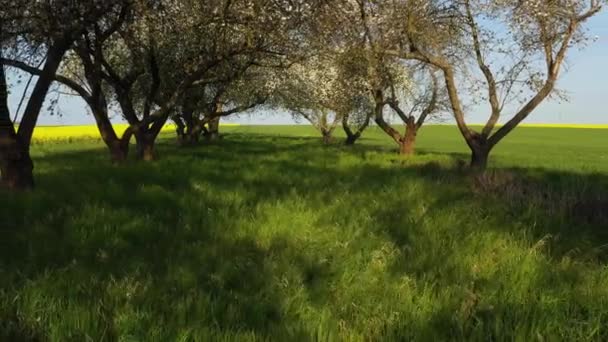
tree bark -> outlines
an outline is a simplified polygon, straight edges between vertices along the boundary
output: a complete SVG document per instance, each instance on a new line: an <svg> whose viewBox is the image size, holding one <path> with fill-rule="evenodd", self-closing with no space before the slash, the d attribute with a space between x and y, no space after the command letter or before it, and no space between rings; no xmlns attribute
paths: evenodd
<svg viewBox="0 0 608 342"><path fill-rule="evenodd" d="M209 129L208 130L207 136L207 140L211 141L215 141L219 139L220 139L219 126L220 121L220 117L216 117L216 118L211 119L208 124Z"/></svg>
<svg viewBox="0 0 608 342"><path fill-rule="evenodd" d="M155 148L155 136L148 132L143 132L145 133L140 133L136 134L136 157L138 160L149 161L153 161L157 159Z"/></svg>
<svg viewBox="0 0 608 342"><path fill-rule="evenodd" d="M183 146L185 145L186 137L186 126L184 122L183 117L179 115L178 115L171 117L174 122L176 126L176 133L177 141L179 146Z"/></svg>
<svg viewBox="0 0 608 342"><path fill-rule="evenodd" d="M371 115L366 115L366 119L360 127L354 133L348 122L350 114L347 113L342 116L342 126L344 131L346 135L345 145L350 146L354 145L356 141L360 138L363 132L369 124L370 119Z"/></svg>
<svg viewBox="0 0 608 342"><path fill-rule="evenodd" d="M199 141L199 134L195 133L196 130L192 127L178 126L177 133L178 144L182 147L186 147L196 145Z"/></svg>
<svg viewBox="0 0 608 342"><path fill-rule="evenodd" d="M118 136L109 118L107 110L107 104L104 96L100 94L100 98L96 100L92 98L89 104L102 139L106 145L110 154L110 159L113 164L121 164L127 160L129 147L130 138L129 134L121 139Z"/></svg>
<svg viewBox="0 0 608 342"><path fill-rule="evenodd" d="M8 106L8 89L4 70L4 66L0 63L0 174L1 178L0 183L4 186L10 189L16 189L31 188L33 185L32 172L26 172L23 166L24 162L30 157L22 155L22 147L19 142L10 114ZM0 46L0 58L3 51ZM29 178L22 177L29 174Z"/></svg>
<svg viewBox="0 0 608 342"><path fill-rule="evenodd" d="M199 142L199 138L201 133L201 129L199 128L200 122L195 116L194 110L190 108L190 103L185 101L183 105L184 108L179 116L174 119L178 127L177 129L178 141L180 146L190 146L195 145Z"/></svg>
<svg viewBox="0 0 608 342"><path fill-rule="evenodd" d="M29 149L22 143L15 130L8 108L8 95L5 75L3 66L0 64L0 169L1 179L0 183L4 186L12 190L25 190L33 188L34 184L33 177L33 164L29 154Z"/></svg>
<svg viewBox="0 0 608 342"><path fill-rule="evenodd" d="M66 40L60 40L50 46L46 56L46 61L41 74L38 79L26 107L17 133L24 147L29 151L29 147L33 133L35 127L43 104L46 98L49 89L55 78L56 73L61 63L61 62L71 43Z"/></svg>
<svg viewBox="0 0 608 342"><path fill-rule="evenodd" d="M187 133L180 137L180 145L183 146L197 146L200 140L200 133L197 133L193 131L191 131Z"/></svg>
<svg viewBox="0 0 608 342"><path fill-rule="evenodd" d="M32 189L34 185L33 172L33 163L29 153L29 149L23 144L15 133L13 127L7 127L3 125L0 129L0 172L2 176L1 184L5 187L12 190L27 190Z"/></svg>
<svg viewBox="0 0 608 342"><path fill-rule="evenodd" d="M187 127L185 134L183 138L183 146L195 146L199 144L201 136L207 131L204 128L204 124L198 120L194 120L192 124ZM209 138L209 137L206 133L204 137Z"/></svg>
<svg viewBox="0 0 608 342"><path fill-rule="evenodd" d="M345 141L345 145L349 146L353 146L358 139L360 138L360 134L356 133L352 134L347 134L347 137Z"/></svg>
<svg viewBox="0 0 608 342"><path fill-rule="evenodd" d="M415 145L417 136L417 132L418 128L414 122L406 124L405 136L401 139L400 146L400 155L410 156L414 154L415 150Z"/></svg>
<svg viewBox="0 0 608 342"><path fill-rule="evenodd" d="M327 145L331 144L333 139L332 134L332 132L330 131L323 130L322 133L322 138L323 144Z"/></svg>
<svg viewBox="0 0 608 342"><path fill-rule="evenodd" d="M470 147L472 152L471 157L470 167L475 170L481 171L485 171L487 167L489 157L490 149L485 146L478 146L474 147Z"/></svg>
<svg viewBox="0 0 608 342"><path fill-rule="evenodd" d="M8 89L5 76L4 67L0 64L0 164L1 184L12 190L27 190L34 187L33 162L30 156L29 148L34 129L49 88L53 81L57 70L65 53L70 45L69 41L59 41L50 46L46 58L46 62L33 90L23 115L18 131L16 131L8 109ZM0 59L2 57L0 46Z"/></svg>
<svg viewBox="0 0 608 342"><path fill-rule="evenodd" d="M111 144L107 144L110 152L111 162L114 164L120 164L124 163L127 159L128 155L128 143L126 144L119 140L118 140Z"/></svg>

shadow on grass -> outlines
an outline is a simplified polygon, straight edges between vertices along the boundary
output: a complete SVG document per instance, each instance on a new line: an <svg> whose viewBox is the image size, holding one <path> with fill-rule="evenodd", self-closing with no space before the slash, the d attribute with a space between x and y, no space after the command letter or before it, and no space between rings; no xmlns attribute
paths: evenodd
<svg viewBox="0 0 608 342"><path fill-rule="evenodd" d="M154 328L194 326L202 321L220 331L252 331L261 336L298 336L298 317L285 317L283 307L287 304L279 289L281 276L271 267L272 258L291 258L312 298L330 297L330 289L323 286L336 270L298 251L303 248L288 241L276 241L265 247L238 229L261 204L279 202L293 195L323 204L342 197L346 200L333 210L347 213L364 202L351 199L377 193L379 201L387 200L372 210L373 225L363 227L373 233L386 236L404 253L390 268L396 276L407 274L423 280L436 265L448 265L454 251L449 248L439 249L413 264L407 260L413 243L434 237L425 235L425 220L445 212L466 213L467 208L476 208L475 217L488 218L481 229L496 230L511 236L519 236L524 225L536 241L552 235L550 255L557 259L567 254L585 261L593 260L604 263L608 254L600 247L608 243L608 221L603 203L608 185L607 175L581 175L543 170L504 170L508 175L484 179L453 166L434 163L417 164L391 155L382 162L366 162L367 154L387 154L388 148L359 145L354 147L320 146L319 138L255 135L232 133L220 142L195 148L178 148L165 141L159 146L162 159L152 164L132 162L122 166L110 166L105 150L69 151L45 155L37 160L39 189L30 194L4 194L0 202L0 293L24 293L16 302L25 308L39 296L67 300L66 293L73 293L78 306L85 308L100 300L104 310L98 313L96 326L83 326L76 339L91 330L97 331L97 338L111 340L121 337L126 328L116 326L114 310L130 305L139 305L147 316L140 319L139 336ZM44 323L37 323L16 310L14 304L0 302L0 327L9 339L46 339ZM34 280L45 282L46 277L60 277L48 281L55 284L45 293L27 293L27 283ZM428 329L453 328L449 315L440 312ZM420 186L425 196L419 199L385 193L406 193L411 186ZM172 317L174 307L186 306L191 317ZM356 163L338 165L343 154L360 160ZM445 282L461 282L467 276L447 274ZM171 339L172 331L159 332L158 338ZM124 297L125 288L134 288L132 297ZM458 160L466 156L454 154L447 159ZM146 303L152 300L160 303L157 308ZM289 331L285 329L286 322L291 322ZM388 327L402 332L403 327ZM74 282L82 282L74 290ZM56 311L67 310L59 305ZM572 254L573 250L587 251Z"/></svg>

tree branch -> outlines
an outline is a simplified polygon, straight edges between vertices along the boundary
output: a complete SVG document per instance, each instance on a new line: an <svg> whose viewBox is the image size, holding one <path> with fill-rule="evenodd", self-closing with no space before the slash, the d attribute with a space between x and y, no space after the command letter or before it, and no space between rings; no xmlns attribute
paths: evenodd
<svg viewBox="0 0 608 342"><path fill-rule="evenodd" d="M470 0L466 0L465 3L467 22L471 30L471 34L473 41L473 47L475 54L477 63L485 78L488 86L488 100L489 100L492 112L481 133L482 137L487 138L494 128L500 116L500 102L498 99L498 93L495 78L489 66L485 62L482 50L479 34L479 30L471 9Z"/></svg>
<svg viewBox="0 0 608 342"><path fill-rule="evenodd" d="M91 95L87 90L76 82L72 80L65 76L56 74L53 78L55 82L56 81L68 87L73 90L81 96L86 101L90 99ZM9 66L17 68L32 75L38 76L42 75L43 71L35 67L31 66L26 63L20 61L9 59L4 58L0 58L0 64Z"/></svg>

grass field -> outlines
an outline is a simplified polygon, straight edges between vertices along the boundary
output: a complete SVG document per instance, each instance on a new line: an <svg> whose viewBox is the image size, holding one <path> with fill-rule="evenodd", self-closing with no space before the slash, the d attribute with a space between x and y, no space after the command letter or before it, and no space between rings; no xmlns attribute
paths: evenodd
<svg viewBox="0 0 608 342"><path fill-rule="evenodd" d="M419 136L419 155L409 159L398 158L390 141L373 127L355 147L323 146L314 131L307 126L223 127L225 138L215 144L183 149L176 148L171 133L164 134L159 146L160 160L152 164L132 162L120 167L111 165L100 141L78 138L69 143L41 139L32 146L38 189L26 194L0 193L0 341L258 341L439 341L443 340L510 341L608 341L608 130L569 128L520 128L492 153L491 170L484 176L468 174L457 161L468 159L467 149L453 126L424 127Z"/></svg>

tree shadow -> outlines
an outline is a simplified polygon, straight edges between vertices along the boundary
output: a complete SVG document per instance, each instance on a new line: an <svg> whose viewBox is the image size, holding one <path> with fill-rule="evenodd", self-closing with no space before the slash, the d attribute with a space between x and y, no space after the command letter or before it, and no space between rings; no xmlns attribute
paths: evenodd
<svg viewBox="0 0 608 342"><path fill-rule="evenodd" d="M93 201L90 197L72 199L72 203L64 202L53 220L45 220L44 225L31 221L31 226L10 227L1 231L0 256L0 290L9 292L20 291L24 297L17 299L9 306L0 299L0 327L4 328L0 336L12 340L48 340L47 329L59 323L54 319L41 323L33 321L15 306L26 307L33 302L48 303L44 310L69 317L89 308L103 308L87 321L85 316L81 327L70 327L70 335L76 340L95 339L112 341L132 333L154 339L167 340L175 339L181 332L176 329L191 330L194 337L197 329L203 330L201 322L219 332L254 332L258 337L281 335L292 337L298 334L296 317L283 317L282 307L285 303L268 259L276 252L270 247L261 247L249 237L232 236L234 224L226 218L240 214L230 209L226 217L218 217L209 212L189 212L187 220L180 219L186 209L165 189L159 187L147 192L137 191L130 200L115 201L116 196L99 196L93 206L84 202ZM135 332L116 325L117 311L123 317L127 307L137 307L137 314L130 318L140 324ZM201 193L199 199L206 207L215 209L226 205ZM39 293L27 291L28 283L41 283ZM68 302L70 307L50 307L57 302ZM289 320L291 330L286 330L282 323ZM149 335L145 330L156 331L164 329L156 335ZM192 210L201 208L193 205Z"/></svg>
<svg viewBox="0 0 608 342"><path fill-rule="evenodd" d="M311 298L321 307L331 295L326 283L340 272L329 262L303 252L302 247L288 239L263 245L237 228L248 217L255 217L258 206L299 196L333 213L332 219L349 220L348 213L356 206L366 207L372 219L361 228L385 238L402 252L388 269L396 278L405 274L427 282L431 268L443 265L443 283L468 281L469 275L450 270L454 249L441 248L412 263L412 253L420 243L436 238L426 228L448 212L459 216L452 224L460 225L437 233L458 234L454 239L464 239L474 230L488 230L520 241L524 245L550 237L551 247L542 251L556 260L567 256L581 262L606 263L608 238L605 201L608 190L608 176L600 174L584 175L538 169L509 169L488 180L450 163L465 156L457 153L447 157L449 165L403 160L394 155L382 164L366 162L366 153L387 154L388 148L360 145L348 149L339 145L324 147L316 137L282 137L231 133L219 143L191 148L178 148L164 140L160 143L161 161L150 164L130 161L124 166L110 166L104 149L47 154L37 158L39 189L29 194L3 194L0 201L0 290L18 294L30 282L52 276L64 279L60 288L49 288L45 296L62 300L74 282L83 282L73 300L85 309L99 299L105 311L99 313L97 331L106 331L109 341L125 332L111 319L127 305L135 305L149 316L140 320L142 331L160 326L195 328L201 321L219 331L252 331L261 336L307 336L296 316L286 317L284 296L279 281L282 274L273 267L273 259L290 258ZM44 326L23 319L12 305L0 302L0 320L0 326L13 326L5 331L22 331L22 339L44 337ZM429 323L428 330L455 328L452 315L445 313L460 307L446 307ZM407 197L408 187L418 187L423 198ZM359 158L362 162L342 164L340 156ZM469 214L483 221L482 226L470 226ZM473 327L459 327L461 336L471 335ZM173 339L178 332L167 331L158 338ZM157 308L145 306L150 297L160 302ZM397 325L386 329L400 335L404 328ZM374 196L379 203L370 207L366 200ZM323 216L313 219L316 226L325 224ZM178 317L184 305L190 317Z"/></svg>
<svg viewBox="0 0 608 342"><path fill-rule="evenodd" d="M384 338L397 340L453 338L459 340L518 340L536 336L549 339L577 340L584 337L603 340L606 332L593 328L600 318L591 311L589 303L598 300L598 292L579 286L589 283L589 272L600 272L608 262L608 214L608 176L601 174L579 174L541 169L520 169L514 168L489 171L485 174L478 174L456 167L442 167L436 164L409 167L417 176L429 181L427 192L437 194L420 215L403 209L415 204L407 201L392 203L379 209L372 215L386 235L400 249L400 255L393 260L390 271L398 278L405 275L423 284L429 284L455 292L435 311L424 324L415 328L397 323L385 327ZM483 261L468 253L488 242L475 243L475 240L509 241L512 250L501 259L491 256L498 251L482 252L491 260ZM589 327L584 334L574 335L577 331L566 329L554 330L542 323L549 316L555 320L577 320ZM441 221L436 219L424 224L429 217L441 217L451 212L457 218L475 217L472 219L445 219L452 227L443 230ZM499 271L489 276L478 270L478 263L494 265ZM521 298L509 300L509 295L497 296L496 292L525 297L525 305ZM519 263L508 263L506 258L523 258ZM554 297L561 302L559 307L547 299ZM528 275L524 282L518 281L519 273ZM495 249L500 251L505 246L499 244ZM395 222L407 223L396 228Z"/></svg>

